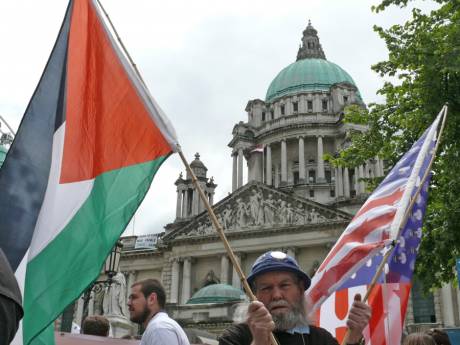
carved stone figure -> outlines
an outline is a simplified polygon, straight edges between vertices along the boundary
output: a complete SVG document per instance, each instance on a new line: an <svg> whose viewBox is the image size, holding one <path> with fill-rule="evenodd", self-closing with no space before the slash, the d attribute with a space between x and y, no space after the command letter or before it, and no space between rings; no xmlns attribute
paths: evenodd
<svg viewBox="0 0 460 345"><path fill-rule="evenodd" d="M318 223L319 219L319 213L314 209L316 208L312 208L310 214L310 219L312 223Z"/></svg>
<svg viewBox="0 0 460 345"><path fill-rule="evenodd" d="M300 225L306 223L305 218L305 213L304 208L302 203L299 203L297 208L298 209L294 210L294 221L293 221L296 225Z"/></svg>
<svg viewBox="0 0 460 345"><path fill-rule="evenodd" d="M274 201L273 196L274 195L270 194L269 194L267 199L263 201L264 205L263 209L264 213L265 224L270 225L274 223L275 199Z"/></svg>
<svg viewBox="0 0 460 345"><path fill-rule="evenodd" d="M231 229L234 222L232 214L233 212L230 205L227 204L227 205L223 212L222 211L223 216L222 221L223 219L223 225L224 229Z"/></svg>
<svg viewBox="0 0 460 345"><path fill-rule="evenodd" d="M103 301L103 307L104 315L112 315L124 317L128 317L127 309L126 296L126 282L125 277L122 273L118 272L112 279L112 284L106 287L105 289Z"/></svg>
<svg viewBox="0 0 460 345"><path fill-rule="evenodd" d="M250 213L252 224L256 225L259 217L259 210L260 202L262 198L261 192L254 189L253 191L252 189L252 194L249 198L250 209Z"/></svg>
<svg viewBox="0 0 460 345"><path fill-rule="evenodd" d="M288 202L286 209L286 213L287 223L292 224L294 220L294 213L293 209L290 202L289 204Z"/></svg>
<svg viewBox="0 0 460 345"><path fill-rule="evenodd" d="M204 280L204 282L203 286L207 286L209 285L216 284L220 283L220 280L216 275L213 270L210 270L207 274Z"/></svg>
<svg viewBox="0 0 460 345"><path fill-rule="evenodd" d="M200 222L199 221L197 229L197 233L200 235L204 235L205 233L204 228L204 224Z"/></svg>
<svg viewBox="0 0 460 345"><path fill-rule="evenodd" d="M237 201L237 225L241 228L246 226L246 222L247 208L246 204L243 202L241 198L238 198Z"/></svg>
<svg viewBox="0 0 460 345"><path fill-rule="evenodd" d="M282 200L281 202L280 200L279 218L279 223L282 224L286 224L288 221L287 209L286 205L286 201Z"/></svg>

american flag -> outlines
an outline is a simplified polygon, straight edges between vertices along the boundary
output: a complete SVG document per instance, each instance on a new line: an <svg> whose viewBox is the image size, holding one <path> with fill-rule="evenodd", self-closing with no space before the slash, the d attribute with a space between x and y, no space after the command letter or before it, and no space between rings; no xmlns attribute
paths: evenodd
<svg viewBox="0 0 460 345"><path fill-rule="evenodd" d="M442 111L432 125L395 166L361 208L327 256L312 279L312 283L306 295L312 307L311 312L318 310L317 314L319 325L328 329L340 339L345 335L346 328L345 324L348 310L352 303L354 294L358 292L365 293L387 248L387 244L394 240L398 240L396 247L389 259L375 289L369 299L373 315L366 332L367 344L399 344L395 337L400 339L416 255L421 236L422 219L425 211L429 178L427 178L411 210L411 215L403 229L399 231L403 217L408 209L410 200L415 194L430 165L436 143L436 134Z"/></svg>

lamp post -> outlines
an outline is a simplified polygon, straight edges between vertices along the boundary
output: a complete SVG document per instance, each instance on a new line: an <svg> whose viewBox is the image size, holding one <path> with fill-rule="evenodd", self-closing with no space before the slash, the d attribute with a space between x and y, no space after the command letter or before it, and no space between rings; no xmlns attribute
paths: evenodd
<svg viewBox="0 0 460 345"><path fill-rule="evenodd" d="M111 287L113 277L117 274L119 267L120 260L123 244L119 239L106 259L104 266L104 272L107 277L107 280L99 280L92 283L87 289L84 293L83 298L84 303L83 308L83 312L82 323L88 314L88 306L91 299L91 292L99 293L106 287Z"/></svg>

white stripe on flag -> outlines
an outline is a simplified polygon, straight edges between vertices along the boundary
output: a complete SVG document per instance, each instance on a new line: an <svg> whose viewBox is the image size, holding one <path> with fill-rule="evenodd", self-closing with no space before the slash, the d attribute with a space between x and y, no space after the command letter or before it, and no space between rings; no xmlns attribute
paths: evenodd
<svg viewBox="0 0 460 345"><path fill-rule="evenodd" d="M49 178L44 200L38 217L29 251L28 261L30 261L48 245L63 229L73 217L87 199L90 194L93 187L94 179L73 183L59 184L63 152L65 132L65 121L58 130L54 133L52 152L52 157Z"/></svg>
<svg viewBox="0 0 460 345"><path fill-rule="evenodd" d="M15 276L21 291L21 295L24 296L24 289L25 281L26 269L28 260L27 260L29 252L27 250L21 262L15 272ZM23 345L22 319L19 324L19 327L14 339L13 340L10 345Z"/></svg>

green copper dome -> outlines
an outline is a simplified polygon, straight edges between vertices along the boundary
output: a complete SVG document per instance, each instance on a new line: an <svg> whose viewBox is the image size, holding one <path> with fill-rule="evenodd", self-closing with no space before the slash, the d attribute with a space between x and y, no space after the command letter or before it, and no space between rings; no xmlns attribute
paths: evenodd
<svg viewBox="0 0 460 345"><path fill-rule="evenodd" d="M297 61L284 68L275 78L271 83L267 91L266 98L266 102L271 102L280 97L305 91L328 91L333 84L344 82L357 86L350 75L338 65L321 58L306 58Z"/></svg>
<svg viewBox="0 0 460 345"><path fill-rule="evenodd" d="M246 297L243 291L226 284L213 284L204 287L197 291L189 300L186 304L194 304L215 303L236 302L245 301Z"/></svg>

